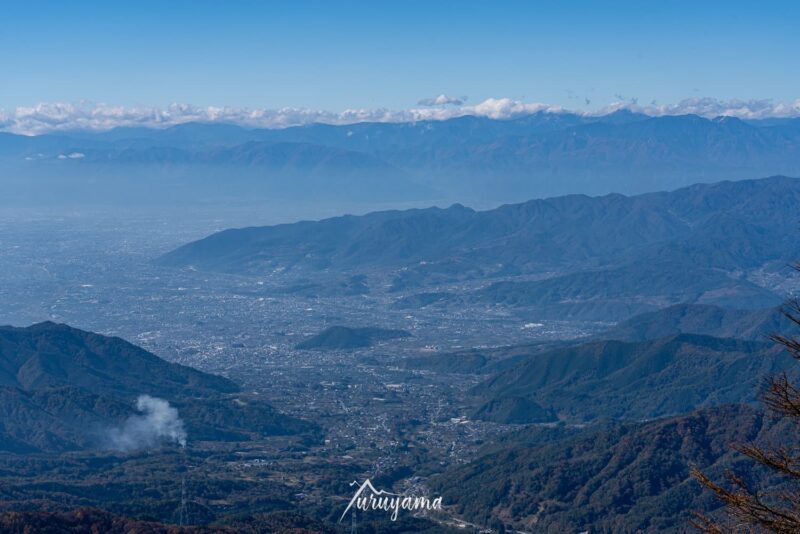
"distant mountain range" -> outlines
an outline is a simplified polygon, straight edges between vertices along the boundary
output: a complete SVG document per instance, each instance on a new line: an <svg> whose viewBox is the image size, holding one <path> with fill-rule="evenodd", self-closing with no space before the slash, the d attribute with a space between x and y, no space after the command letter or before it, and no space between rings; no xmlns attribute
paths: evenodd
<svg viewBox="0 0 800 534"><path fill-rule="evenodd" d="M380 272L392 280L391 291L405 291L467 280L496 281L471 292L427 291L402 297L394 306L405 309L467 303L531 308L537 317L616 321L678 303L697 303L746 308L764 308L780 304L785 296L790 272L785 266L800 255L794 220L800 208L800 180L782 177L698 185L674 191L633 196L609 195L600 197L566 196L511 205L480 212L461 206L383 212L274 226L227 230L186 245L160 258L163 264L242 274L260 275L279 271L300 277L326 277Z"/></svg>
<svg viewBox="0 0 800 534"><path fill-rule="evenodd" d="M239 387L229 380L165 361L152 354L121 339L103 336L48 322L24 328L0 327L0 450L17 452L78 450L104 447L109 429L118 427L136 412L134 402L139 396L148 395L170 402L184 422L189 439L216 440L249 440L251 435L291 434L315 431L314 425L281 414L266 403L239 396Z"/></svg>
<svg viewBox="0 0 800 534"><path fill-rule="evenodd" d="M68 201L71 205L121 203L143 206L153 205L220 204L270 200L313 203L361 203L400 202L435 196L432 189L416 181L407 173L370 155L337 148L299 143L277 143L250 142L235 146L178 148L159 146L120 149L96 148L75 148L64 151L0 157L0 168L5 178L1 183L11 200L18 204L50 204Z"/></svg>
<svg viewBox="0 0 800 534"><path fill-rule="evenodd" d="M620 110L609 115L596 117L544 112L510 120L469 117L409 123L366 123L337 126L319 124L275 130L250 130L233 125L189 123L165 129L119 128L105 132L69 132L29 137L0 133L0 159L5 197L19 201L44 203L48 186L70 194L70 200L154 203L166 198L174 202L234 201L277 198L304 201L311 199L340 201L349 196L366 204L383 201L453 199L471 203L517 202L524 199L569 194L641 193L684 186L694 183L776 174L800 175L800 120L772 121L744 121L729 117L707 119L693 115L652 117Z"/></svg>

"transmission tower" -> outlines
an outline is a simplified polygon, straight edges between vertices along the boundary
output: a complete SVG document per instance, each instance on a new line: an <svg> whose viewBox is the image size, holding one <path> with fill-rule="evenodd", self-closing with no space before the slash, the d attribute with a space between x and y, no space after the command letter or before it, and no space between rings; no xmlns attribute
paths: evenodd
<svg viewBox="0 0 800 534"><path fill-rule="evenodd" d="M184 526L186 524L188 517L187 518L186 501L186 495L185 474L183 474L181 482L181 501L179 521L180 526Z"/></svg>

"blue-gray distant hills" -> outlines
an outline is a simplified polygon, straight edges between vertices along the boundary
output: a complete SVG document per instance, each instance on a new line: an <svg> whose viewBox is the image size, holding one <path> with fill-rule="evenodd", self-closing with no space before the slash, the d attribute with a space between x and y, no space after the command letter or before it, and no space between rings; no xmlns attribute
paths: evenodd
<svg viewBox="0 0 800 534"><path fill-rule="evenodd" d="M193 147L149 146L122 148L74 146L73 140L70 148L61 148L42 153L35 149L23 157L0 157L0 168L4 169L5 185L12 200L20 204L70 200L73 204L94 203L131 203L144 206L168 203L179 206L189 203L238 203L259 200L343 203L405 201L433 196L433 189L416 181L406 172L371 155L328 146L288 142L270 143L253 141L234 146L201 146Z"/></svg>
<svg viewBox="0 0 800 534"><path fill-rule="evenodd" d="M503 206L489 211L477 211L461 206L384 212L273 226L226 230L179 248L160 259L163 264L247 275L263 275L279 269L288 276L324 276L378 272L389 278L398 296L394 306L407 309L426 306L446 306L458 302L532 308L542 317L616 321L678 303L696 303L748 309L775 307L784 299L791 270L786 265L800 256L796 222L800 207L800 180L783 176L763 179L696 185L674 191L630 196L615 194L598 197L574 195ZM465 280L482 281L483 287L459 292L426 289Z"/></svg>
<svg viewBox="0 0 800 534"><path fill-rule="evenodd" d="M469 117L408 123L365 123L337 126L320 124L282 129L249 129L227 124L185 124L165 129L119 128L105 132L68 132L30 137L0 133L0 171L6 198L16 202L75 201L154 203L167 198L171 203L279 199L296 201L352 199L364 203L406 200L458 199L469 204L508 202L574 193L599 194L614 192L633 194L726 179L739 179L777 174L800 175L800 119L745 121L730 117L704 118L694 115L655 117L623 111L593 118L566 113L538 113L510 120ZM45 196L55 186L58 194Z"/></svg>

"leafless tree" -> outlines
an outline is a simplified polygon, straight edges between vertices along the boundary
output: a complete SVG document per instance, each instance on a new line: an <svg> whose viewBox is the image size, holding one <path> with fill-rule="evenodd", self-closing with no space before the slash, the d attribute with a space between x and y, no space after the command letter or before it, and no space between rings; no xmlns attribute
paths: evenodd
<svg viewBox="0 0 800 534"><path fill-rule="evenodd" d="M691 473L701 484L713 492L724 505L724 516L720 519L714 519L697 513L692 524L701 531L710 534L750 534L763 533L800 534L800 449L786 446L766 447L751 443L744 445L734 445L735 449L755 462L771 470L787 482L786 488L775 491L762 491L751 487L740 477L730 472L726 474L727 484L718 484L696 468ZM776 417L800 423L800 388L785 372L770 379L762 402ZM771 338L784 347L795 359L800 360L800 338L775 335ZM795 325L800 327L800 301L795 300L785 306L783 313Z"/></svg>

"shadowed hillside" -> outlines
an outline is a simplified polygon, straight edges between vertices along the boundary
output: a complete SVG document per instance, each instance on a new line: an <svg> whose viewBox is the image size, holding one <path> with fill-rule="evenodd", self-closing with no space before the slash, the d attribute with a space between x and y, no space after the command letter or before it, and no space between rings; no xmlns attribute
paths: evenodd
<svg viewBox="0 0 800 534"><path fill-rule="evenodd" d="M652 312L638 315L601 334L599 337L627 341L639 341L650 340L682 333L689 333L762 341L766 341L770 335L781 332L786 333L794 330L793 323L784 316L779 307L753 310L730 309L709 305L699 305L680 304Z"/></svg>
<svg viewBox="0 0 800 534"><path fill-rule="evenodd" d="M369 347L380 341L410 337L410 333L406 331L371 327L354 328L342 326L331 326L318 334L311 337L298 344L296 348L307 350L344 349L351 349Z"/></svg>
<svg viewBox="0 0 800 534"><path fill-rule="evenodd" d="M151 440L142 438L141 432L120 443L118 434L124 432L126 420L137 416L134 400L149 396L169 402L178 410L174 418L181 418L189 439L236 441L245 441L256 435L294 434L315 431L316 426L284 415L262 401L238 397L239 387L229 380L165 361L150 353L118 338L107 337L54 323L42 323L26 328L0 327L0 366L2 381L0 388L0 412L3 418L0 433L0 449L16 453L144 446L151 446ZM166 412L163 417L174 417Z"/></svg>
<svg viewBox="0 0 800 534"><path fill-rule="evenodd" d="M691 510L712 510L720 506L689 474L690 466L699 466L706 472L718 475L731 468L750 473L755 480L765 475L751 469L748 461L730 448L730 443L776 439L789 430L748 407L727 406L645 423L619 424L582 430L530 428L505 437L469 464L452 469L434 480L433 489L443 492L446 501L454 503L456 511L475 523L496 527L500 522L518 530L538 532L693 532L689 522Z"/></svg>
<svg viewBox="0 0 800 534"><path fill-rule="evenodd" d="M590 420L599 418L644 419L680 413L707 406L756 401L765 378L771 374L791 368L794 363L790 356L771 343L716 338L690 334L682 334L652 341L629 343L617 341L599 341L533 355L475 387L473 394L492 403L504 398L523 397L556 411L561 418L568 420Z"/></svg>

